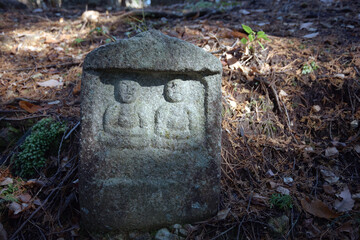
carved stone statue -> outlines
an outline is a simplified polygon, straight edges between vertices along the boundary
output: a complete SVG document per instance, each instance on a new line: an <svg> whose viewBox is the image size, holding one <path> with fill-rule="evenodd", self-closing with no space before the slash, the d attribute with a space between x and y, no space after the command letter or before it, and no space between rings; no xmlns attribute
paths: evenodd
<svg viewBox="0 0 360 240"><path fill-rule="evenodd" d="M167 36L156 30L151 30L131 38L104 45L88 54L83 64L81 121L81 159L79 167L79 198L84 229L95 236L102 233L110 238L138 230L141 232L172 225L176 223L189 223L201 221L215 216L218 209L220 186L221 134L221 87L222 65L216 57L187 42Z"/></svg>

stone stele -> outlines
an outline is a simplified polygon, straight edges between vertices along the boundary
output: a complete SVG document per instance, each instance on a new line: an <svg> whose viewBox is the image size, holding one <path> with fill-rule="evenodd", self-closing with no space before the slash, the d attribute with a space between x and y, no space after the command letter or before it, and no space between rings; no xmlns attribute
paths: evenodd
<svg viewBox="0 0 360 240"><path fill-rule="evenodd" d="M177 223L189 223L209 218L217 212L220 185L221 133L221 80L222 66L217 58L190 43L165 35L158 31L152 30L126 40L122 40L100 47L88 54L83 64L81 118L82 124L81 136L80 191L80 201L83 225L88 231L100 233L105 232L126 232L134 230L149 230Z"/></svg>

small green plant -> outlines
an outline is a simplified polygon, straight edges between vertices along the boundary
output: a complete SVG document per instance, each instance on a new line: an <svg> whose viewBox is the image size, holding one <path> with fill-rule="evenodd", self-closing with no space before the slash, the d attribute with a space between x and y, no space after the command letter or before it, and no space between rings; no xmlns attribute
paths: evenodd
<svg viewBox="0 0 360 240"><path fill-rule="evenodd" d="M199 10L203 9L210 8L214 7L214 3L206 1L200 1L198 2L192 6L192 10Z"/></svg>
<svg viewBox="0 0 360 240"><path fill-rule="evenodd" d="M302 70L302 74L304 75L309 74L314 71L318 69L318 67L315 62L316 61L313 61L309 64L311 65L305 64L303 65Z"/></svg>
<svg viewBox="0 0 360 240"><path fill-rule="evenodd" d="M77 38L74 40L74 44L78 45L79 44L83 42L85 40L81 38Z"/></svg>
<svg viewBox="0 0 360 240"><path fill-rule="evenodd" d="M264 47L262 43L261 44L260 39L269 40L269 39L265 33L266 32L262 31L254 32L249 26L242 24L242 27L244 30L248 35L248 39L246 38L242 38L241 41L246 47L250 47L248 48L253 51L254 43L257 42L264 50Z"/></svg>
<svg viewBox="0 0 360 240"><path fill-rule="evenodd" d="M126 32L125 34L129 37L131 37L132 32L136 33L135 34L147 31L149 30L145 17L144 11L143 10L143 15L142 19L140 19L133 17L129 17L127 23L128 21L128 25L129 24L132 31Z"/></svg>
<svg viewBox="0 0 360 240"><path fill-rule="evenodd" d="M14 194L15 193L18 191L19 191L19 187L15 184L11 183L7 185L7 187L2 189L1 192L0 196L3 200L11 202L18 202L18 201Z"/></svg>
<svg viewBox="0 0 360 240"><path fill-rule="evenodd" d="M24 178L33 177L39 169L45 166L46 160L46 154L57 141L66 128L65 123L57 122L50 118L44 118L37 123L32 127L30 135L26 137L24 143L20 145L20 151L15 157L15 164L16 174Z"/></svg>
<svg viewBox="0 0 360 240"><path fill-rule="evenodd" d="M97 33L95 34L103 36L107 37L107 38L105 42L108 43L112 41L115 42L116 40L117 39L113 36L112 36L109 34L109 30L105 27L97 27L93 29L88 33L90 34Z"/></svg>
<svg viewBox="0 0 360 240"><path fill-rule="evenodd" d="M293 207L292 200L292 199L290 195L286 195L278 193L273 193L270 199L270 208L278 208L284 210L290 209Z"/></svg>
<svg viewBox="0 0 360 240"><path fill-rule="evenodd" d="M106 34L106 30L105 32L104 29L100 27L96 27L90 31L90 34L94 33L94 32L100 35L102 35Z"/></svg>

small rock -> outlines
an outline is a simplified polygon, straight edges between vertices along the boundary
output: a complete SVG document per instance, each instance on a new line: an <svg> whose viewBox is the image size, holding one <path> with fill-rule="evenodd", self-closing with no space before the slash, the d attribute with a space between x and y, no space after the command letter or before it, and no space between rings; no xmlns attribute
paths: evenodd
<svg viewBox="0 0 360 240"><path fill-rule="evenodd" d="M358 153L360 153L360 145L355 145L354 148L354 150Z"/></svg>
<svg viewBox="0 0 360 240"><path fill-rule="evenodd" d="M335 183L339 180L339 176L338 178L333 172L323 169L321 170L320 171L323 176L325 180L326 181L331 184Z"/></svg>
<svg viewBox="0 0 360 240"><path fill-rule="evenodd" d="M284 97L289 95L283 90L280 90L279 95L280 96Z"/></svg>
<svg viewBox="0 0 360 240"><path fill-rule="evenodd" d="M306 147L304 150L307 152L314 152L314 151L313 147L309 146L310 147Z"/></svg>
<svg viewBox="0 0 360 240"><path fill-rule="evenodd" d="M283 179L284 183L289 185L293 182L293 178L289 177L284 177Z"/></svg>
<svg viewBox="0 0 360 240"><path fill-rule="evenodd" d="M174 229L180 229L183 227L179 224L175 224L171 227Z"/></svg>
<svg viewBox="0 0 360 240"><path fill-rule="evenodd" d="M274 189L277 185L277 183L271 181L267 183L267 185L270 189Z"/></svg>
<svg viewBox="0 0 360 240"><path fill-rule="evenodd" d="M329 158L332 157L336 156L340 153L339 152L336 147L328 147L325 151L325 156Z"/></svg>
<svg viewBox="0 0 360 240"><path fill-rule="evenodd" d="M179 236L183 236L186 237L188 233L188 231L182 227L183 226L179 224L175 224L171 227L175 230L174 233Z"/></svg>
<svg viewBox="0 0 360 240"><path fill-rule="evenodd" d="M356 129L358 126L358 120L354 120L350 123L351 125L351 127L352 129Z"/></svg>
<svg viewBox="0 0 360 240"><path fill-rule="evenodd" d="M312 108L313 111L316 112L317 112L321 111L321 107L318 105L314 105Z"/></svg>
<svg viewBox="0 0 360 240"><path fill-rule="evenodd" d="M289 190L286 188L279 186L276 188L276 191L282 194L286 195L290 195L290 190Z"/></svg>
<svg viewBox="0 0 360 240"><path fill-rule="evenodd" d="M180 238L174 234L170 233L168 229L167 228L163 228L161 229L157 232L155 236L155 240L176 240Z"/></svg>
<svg viewBox="0 0 360 240"><path fill-rule="evenodd" d="M270 177L275 176L275 175L271 169L269 169L266 174L267 177Z"/></svg>
<svg viewBox="0 0 360 240"><path fill-rule="evenodd" d="M186 237L188 235L188 231L186 229L182 228L180 229L179 230L179 235L182 236Z"/></svg>

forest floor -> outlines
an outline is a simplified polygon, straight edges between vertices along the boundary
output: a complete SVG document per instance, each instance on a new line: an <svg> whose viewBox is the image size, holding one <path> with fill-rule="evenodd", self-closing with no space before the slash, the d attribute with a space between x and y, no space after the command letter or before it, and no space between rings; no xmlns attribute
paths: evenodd
<svg viewBox="0 0 360 240"><path fill-rule="evenodd" d="M77 163L79 159L80 100L82 63L87 53L100 46L116 39L129 38L139 32L154 28L166 34L193 43L218 57L223 64L222 95L223 106L221 199L217 216L202 222L183 226L188 239L359 239L360 235L360 62L360 2L348 0L319 1L309 0L296 1L279 0L275 1L242 1L233 5L204 3L137 10L111 11L96 9L101 13L97 22L84 23L81 9L51 9L43 12L15 11L0 13L0 141L1 153L0 198L0 240L6 235L12 239L89 239L93 238L80 228L79 218ZM14 174L13 163L31 126L44 117L49 117L66 122L68 128L56 150L46 153L46 164L34 179L22 179ZM263 48L255 42L250 53L246 52L245 46L240 40L246 36L242 24L249 26L255 31L264 31L270 40L262 40ZM144 235L133 235L133 239L144 239Z"/></svg>

